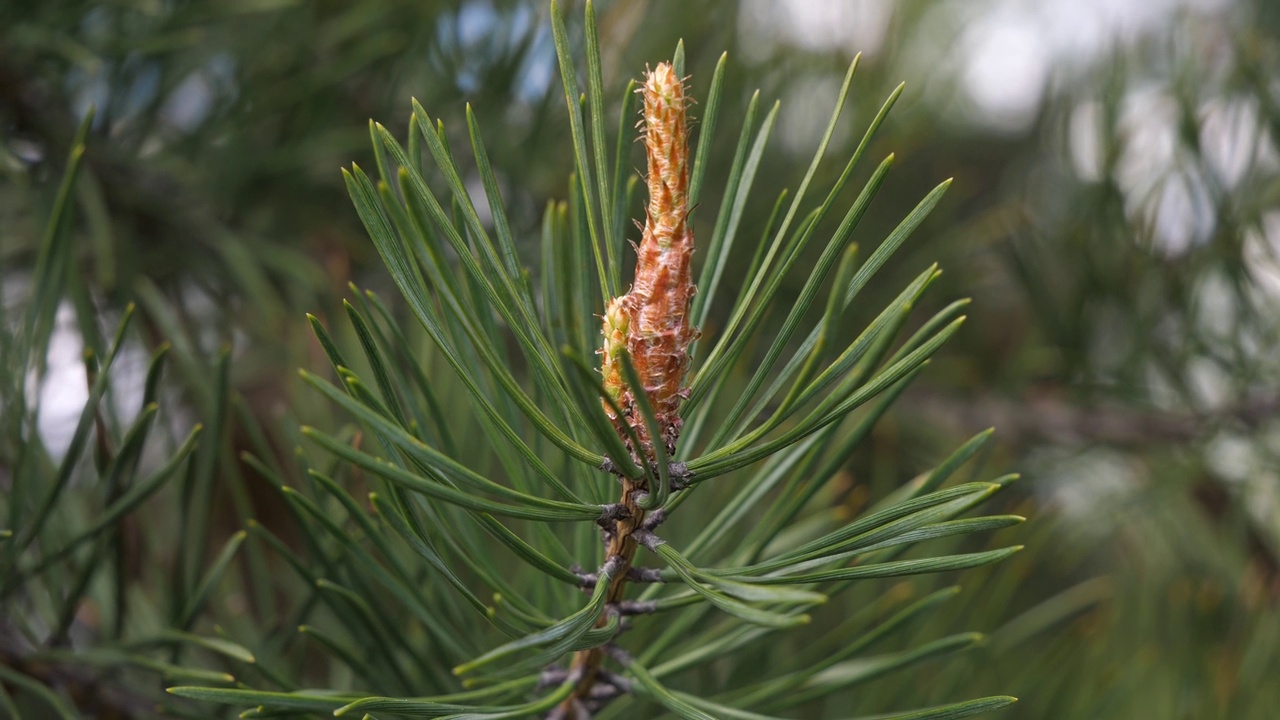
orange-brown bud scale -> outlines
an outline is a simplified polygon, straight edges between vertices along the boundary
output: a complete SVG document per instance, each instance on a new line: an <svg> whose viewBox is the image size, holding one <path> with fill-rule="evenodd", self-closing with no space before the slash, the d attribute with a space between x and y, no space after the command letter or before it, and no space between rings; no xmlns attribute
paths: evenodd
<svg viewBox="0 0 1280 720"><path fill-rule="evenodd" d="M627 341L634 314L630 294L612 299L606 308L602 332L604 336L602 354L602 366L603 384L610 397L620 407L624 407L623 396L625 392L625 383L619 357L620 351L627 348ZM616 424L618 419L607 401L604 406L610 417Z"/></svg>
<svg viewBox="0 0 1280 720"><path fill-rule="evenodd" d="M653 462L653 442L660 439L668 452L674 452L682 423L679 412L690 344L699 336L688 315L694 293L691 266L695 240L688 219L689 156L686 110L688 102L683 84L669 64L663 63L647 74L642 89L649 200L633 285L629 293L611 300L605 312L602 370L606 391L617 400L624 417L609 414L622 437L627 437L622 423L632 427L644 447L631 449L638 461ZM628 351L656 416L662 438L651 438L615 358L623 346Z"/></svg>

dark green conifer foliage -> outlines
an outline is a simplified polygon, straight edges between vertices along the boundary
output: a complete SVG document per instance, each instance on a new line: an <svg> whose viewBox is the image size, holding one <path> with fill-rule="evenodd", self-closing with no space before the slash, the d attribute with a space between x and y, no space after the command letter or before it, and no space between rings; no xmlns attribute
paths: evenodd
<svg viewBox="0 0 1280 720"><path fill-rule="evenodd" d="M1280 698L1280 492L1279 86L1280 6L1271 1L1130 3L856 3L597 0L598 33L580 21L582 1L562 7L580 117L576 145L545 0L120 2L50 0L0 6L0 718L332 716L337 691L344 701L490 692L454 705L522 704L556 689L515 675L507 698L488 679L553 648L532 646L455 677L452 668L585 609L594 597L577 587L605 561L596 524L496 515L494 503L537 518L564 503L617 503L618 481L567 455L532 422L471 343L476 328L517 387L576 445L659 488L644 503L673 509L656 533L687 565L638 549L638 563L668 583L624 582L630 603L685 593L688 605L611 621L607 606L587 629L586 645L610 635L649 675L606 657L601 666L632 686L598 710L597 717L672 716L645 696L647 677L673 692L722 705L709 716L866 717L1011 693L1003 718L1272 717ZM636 98L621 86L671 55L678 36L686 37L697 201L693 325L702 329L677 460L713 459L724 474L679 492L680 469L628 465L624 441L598 420L599 314L628 286L645 198ZM782 629L750 624L691 592L739 587L718 572L796 560L815 539L901 500L901 487L992 423L1000 434L975 437L944 490L1019 468L1027 475L982 506L984 514L1028 515L1034 523L932 539L891 562L1026 547L1009 560L959 572L766 587L750 574L747 588L821 593L807 624ZM971 315L906 388L891 386L843 420L740 468L727 466L800 425L841 384L823 369L877 317L901 318L899 293L936 260L947 272L929 281L893 343ZM443 142L508 275L532 303L534 323L512 329L419 202L381 140L371 146L364 119L379 117L402 144L497 294L507 293L421 132L407 133L410 95L447 122ZM334 168L355 161L403 204L378 203L397 239L434 229L436 245L407 244L448 342L494 414L487 414L397 290ZM845 307L829 289L848 284L936 181L954 172L956 184ZM305 439L302 423L435 485L400 512L389 481ZM439 454L419 457L295 373L302 366ZM292 694L270 709L177 697L174 685ZM821 162L806 176L852 56L866 49ZM847 179L840 176L898 79L910 83ZM759 274L802 177L809 187L770 263L770 268ZM856 251L827 243L857 202ZM1009 48L1054 60L1039 92L1034 64L1007 61ZM764 618L802 609L723 594ZM487 172L473 150L464 97L480 119ZM805 242L799 240L836 181L845 187ZM475 473L459 479L420 468L444 457ZM858 12L861 21L814 28L814 16ZM832 381L804 406L786 405L820 377ZM579 649L536 668L552 683ZM1023 93L1025 116L987 105ZM1118 8L1142 5L1141 23L1116 25ZM506 213L494 216L486 195L497 189ZM330 371L326 350L360 381ZM1095 22L1051 24L1065 10Z"/></svg>
<svg viewBox="0 0 1280 720"><path fill-rule="evenodd" d="M468 149L451 147L443 122L415 102L404 141L376 122L370 126L377 167L343 171L354 205L408 308L432 341L427 348L407 344L398 319L374 292L358 292L346 309L360 347L342 348L318 320L312 324L333 368L333 379L305 370L302 377L355 423L345 435L305 427L307 482L284 490L315 553L300 559L258 525L253 528L288 557L330 620L304 629L317 648L346 665L363 691L325 692L276 687L173 687L174 695L250 708L247 717L299 710L349 715L471 718L612 716L655 713L654 704L683 718L776 717L887 672L974 646L982 636L964 632L888 653L875 646L898 627L931 614L954 590L894 604L878 579L956 571L997 562L1020 548L987 546L969 537L1022 522L1018 516L970 513L1015 477L963 482L955 473L989 438L984 432L915 480L850 519L833 510L833 481L845 458L963 321L959 301L903 333L913 308L939 273L935 265L923 269L858 335L841 336L838 319L942 197L950 181L938 185L885 237L860 240L869 250L861 261L853 238L893 164L890 154L857 186L872 139L900 94L896 90L867 125L853 156L835 161L825 151L857 76L850 65L810 168L764 232L748 232L731 221L752 198L756 163L773 130L777 103L760 119L754 98L737 129L721 102L724 62L713 71L688 192L696 208L713 131L738 130L740 150L716 216L700 220L703 254L696 316L729 318L722 327L706 330L696 347L677 456L651 465L630 458L604 411L595 351L604 299L621 295L629 251L624 233L637 183L629 175L633 85L624 89L618 133L609 139L593 9L586 5L585 96L563 22L553 7L552 20L576 163L567 201L547 207L538 257L521 258L485 148L481 122L467 110ZM649 512L627 600L611 601L606 590L623 566L601 549L619 515L617 477L647 482ZM783 649L819 611L848 618L822 633L822 647L756 669L746 658ZM820 257L777 332L761 332L782 283L810 249ZM961 717L1007 705L1013 698L958 699L945 707L903 711L903 718ZM590 683L568 662L572 653L594 647L606 660ZM752 272L738 283L721 276L725 258L735 251L755 254ZM808 193L821 163L845 165L825 198ZM704 681L712 664L728 669L730 681ZM677 74L689 72L680 46L673 61ZM638 377L623 354L624 375L633 388Z"/></svg>

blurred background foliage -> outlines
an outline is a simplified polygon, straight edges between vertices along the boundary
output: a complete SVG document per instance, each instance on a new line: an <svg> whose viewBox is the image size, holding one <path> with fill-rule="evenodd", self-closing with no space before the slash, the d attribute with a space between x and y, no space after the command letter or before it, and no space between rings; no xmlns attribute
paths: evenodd
<svg viewBox="0 0 1280 720"><path fill-rule="evenodd" d="M849 462L841 501L853 511L929 466L971 433L993 424L998 434L982 470L1024 472L1004 502L1033 520L1021 531L1028 548L1009 562L964 577L965 591L919 637L970 628L991 633L983 647L877 683L858 703L867 712L991 693L1021 697L1005 716L1035 718L1270 718L1280 700L1280 425L1280 6L1265 0L821 0L696 2L600 2L606 85L618 88L685 38L693 97L703 96L718 54L729 50L725 118L741 114L753 89L782 102L778 133L762 159L760 193L742 226L763 227L778 188L800 177L851 55L864 52L850 110L830 152L841 156L898 81L908 88L872 150L899 158L879 205L860 231L869 241L893 227L926 187L954 174L953 190L869 292L866 307L876 312L919 268L936 259L945 270L933 303L972 296L971 320ZM156 470L199 422L206 424L198 473L208 473L208 533L193 547L165 508L191 507L190 491L165 493L138 516L133 543L150 548L138 583L163 586L164 567L195 577L251 516L290 539L288 509L239 458L242 450L289 457L299 418L322 427L331 411L296 381L296 368L325 366L303 314L340 318L348 281L379 290L390 285L342 189L339 165L370 162L366 121L376 117L402 135L411 95L461 133L464 101L475 108L518 235L534 239L547 200L564 197L572 158L543 2L56 0L17 0L0 5L0 279L7 333L32 299L39 245L82 117L96 107L75 192L70 271L44 359L30 368L7 354L1 411L38 406L37 441L52 465L65 455L89 391L82 351L104 349L129 302L139 305L105 404L119 429L136 420L150 356L168 341L172 363L156 391L163 442L139 460ZM212 601L205 624L274 627L281 592L253 584L263 558L248 554ZM732 156L733 132L721 132L703 198L717 205ZM70 639L119 630L81 607ZM20 443L0 449L0 486L9 491Z"/></svg>

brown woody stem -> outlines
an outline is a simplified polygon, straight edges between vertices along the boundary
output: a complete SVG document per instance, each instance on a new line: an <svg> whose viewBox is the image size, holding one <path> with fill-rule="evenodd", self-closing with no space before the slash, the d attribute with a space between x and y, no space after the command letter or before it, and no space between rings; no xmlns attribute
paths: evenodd
<svg viewBox="0 0 1280 720"><path fill-rule="evenodd" d="M689 310L694 291L691 267L694 244L688 202L690 160L686 112L688 103L683 83L669 63L662 63L646 74L644 86L643 133L646 150L649 199L633 285L628 293L608 300L603 319L602 374L604 394L601 404L638 466L653 466L661 448L673 453L683 424L678 411L684 395L683 380L689 364L688 349L699 333L690 323ZM648 522L639 500L648 490L645 480L622 478L621 511L601 520L607 559L622 563L610 577L605 610L595 624L602 628L615 616L653 612L652 604L625 602L627 582L652 582L662 580L656 571L632 573L632 562L641 538L653 543L651 530L666 517L661 509L654 510ZM587 720L596 706L625 690L625 683L614 682L600 666L610 647L606 646L577 652L568 671L581 677L570 696L548 717L569 720ZM626 368L632 382L624 382L623 358L628 356L635 369ZM687 469L678 465L680 479L688 479ZM617 474L612 462L604 466ZM590 576L583 576L584 585L592 581Z"/></svg>
<svg viewBox="0 0 1280 720"><path fill-rule="evenodd" d="M641 531L645 520L645 511L637 505L639 497L648 489L624 477L622 483L621 504L627 512L625 516L617 520L612 534L609 538L605 556L621 558L622 564L611 577L606 599L607 605L614 605L624 602L629 573L638 544L633 537L634 533ZM578 651L571 662L571 672L579 672L581 678L570 697L566 699L558 709L558 716L570 720L586 720L581 711L597 699L592 694L601 673L601 664L605 656L604 647ZM603 613L597 622L597 628L608 623L608 613Z"/></svg>

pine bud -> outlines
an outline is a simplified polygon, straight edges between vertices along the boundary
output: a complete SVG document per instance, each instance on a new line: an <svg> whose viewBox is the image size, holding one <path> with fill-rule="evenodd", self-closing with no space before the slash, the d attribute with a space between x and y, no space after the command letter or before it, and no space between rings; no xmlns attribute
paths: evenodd
<svg viewBox="0 0 1280 720"><path fill-rule="evenodd" d="M682 423L679 413L690 345L699 335L687 317L694 292L691 269L694 238L688 220L689 153L684 86L669 64L663 62L648 74L641 90L644 100L643 132L646 146L649 200L632 291L609 302L604 319L603 375L606 390L616 399L625 417L610 416L625 439L622 422L632 427L644 447L631 449L638 461L653 462L653 442L660 439L669 453L674 451ZM657 418L662 438L650 438L615 359L621 346L628 350Z"/></svg>

